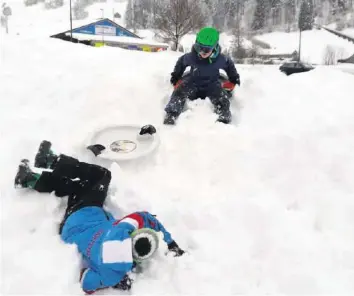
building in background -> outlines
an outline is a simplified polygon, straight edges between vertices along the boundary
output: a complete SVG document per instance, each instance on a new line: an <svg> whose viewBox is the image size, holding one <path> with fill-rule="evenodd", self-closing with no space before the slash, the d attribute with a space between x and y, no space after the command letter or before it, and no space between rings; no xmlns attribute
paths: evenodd
<svg viewBox="0 0 354 296"><path fill-rule="evenodd" d="M136 50L152 52L166 51L169 46L168 44L156 42L153 40L149 40L143 39L137 35L107 18L105 18L89 24L76 28L72 30L72 40L70 30L53 35L51 37L74 42L98 47L103 46L110 46L123 48L132 50Z"/></svg>

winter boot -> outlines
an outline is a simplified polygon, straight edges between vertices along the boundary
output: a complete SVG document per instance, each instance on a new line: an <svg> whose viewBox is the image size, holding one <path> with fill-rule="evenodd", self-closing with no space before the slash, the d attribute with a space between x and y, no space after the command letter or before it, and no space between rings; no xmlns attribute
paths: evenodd
<svg viewBox="0 0 354 296"><path fill-rule="evenodd" d="M176 121L177 117L176 114L170 113L166 113L166 117L165 115L164 122L162 122L166 125L174 125Z"/></svg>
<svg viewBox="0 0 354 296"><path fill-rule="evenodd" d="M229 111L222 114L219 114L219 119L218 117L217 121L222 123L227 124L231 122L231 112Z"/></svg>
<svg viewBox="0 0 354 296"><path fill-rule="evenodd" d="M18 168L17 175L16 173L14 184L16 189L17 188L31 188L33 189L37 181L40 177L40 174L32 172L32 171L29 166L29 160L27 159L23 159L20 164Z"/></svg>
<svg viewBox="0 0 354 296"><path fill-rule="evenodd" d="M231 122L232 116L230 110L226 108L222 108L219 104L215 109L215 113L219 115L219 119L218 117L217 121L220 122L227 124Z"/></svg>
<svg viewBox="0 0 354 296"><path fill-rule="evenodd" d="M35 157L35 162L34 166L40 168L51 168L52 165L56 162L58 157L52 152L51 147L51 142L45 140L43 141L42 141L40 145L37 153Z"/></svg>

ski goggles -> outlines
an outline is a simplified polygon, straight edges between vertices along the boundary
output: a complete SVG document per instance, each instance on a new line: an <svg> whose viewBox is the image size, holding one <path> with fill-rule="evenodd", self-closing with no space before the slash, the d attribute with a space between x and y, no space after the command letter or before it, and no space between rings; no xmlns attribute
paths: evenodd
<svg viewBox="0 0 354 296"><path fill-rule="evenodd" d="M203 54L207 54L211 52L212 52L215 47L216 46L208 46L197 43L196 42L194 46L196 51L201 54L201 53Z"/></svg>

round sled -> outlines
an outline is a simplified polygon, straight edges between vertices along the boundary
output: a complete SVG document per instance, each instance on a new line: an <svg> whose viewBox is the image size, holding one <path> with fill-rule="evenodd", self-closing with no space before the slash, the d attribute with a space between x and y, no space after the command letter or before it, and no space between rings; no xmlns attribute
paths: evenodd
<svg viewBox="0 0 354 296"><path fill-rule="evenodd" d="M161 142L154 126L150 125L141 126L137 125L112 125L99 130L94 133L89 141L89 145L101 144L106 147L98 157L119 162L119 161L123 161L137 159L148 155L155 151Z"/></svg>

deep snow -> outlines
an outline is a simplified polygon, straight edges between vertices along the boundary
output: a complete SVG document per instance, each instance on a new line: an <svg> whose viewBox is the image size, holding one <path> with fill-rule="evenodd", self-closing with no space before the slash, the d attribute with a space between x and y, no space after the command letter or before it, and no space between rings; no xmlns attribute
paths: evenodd
<svg viewBox="0 0 354 296"><path fill-rule="evenodd" d="M152 53L129 51L116 48L95 48L48 38L21 34L5 36L1 44L0 133L1 138L0 173L2 261L1 266L2 294L81 294L78 280L79 258L74 247L61 242L56 232L66 202L48 194L41 194L13 188L14 176L20 159L26 157L32 161L41 139L52 140L55 151L83 158L84 143L88 134L94 130L109 124L155 124L161 137L161 145L154 156L138 163L133 162L120 166L112 165L113 178L110 195L117 217L135 210L148 210L157 215L182 248L189 250L186 256L175 258L164 255L165 247L161 248L158 256L136 280L132 293L137 295L264 294L321 294L352 295L354 291L354 206L353 195L354 155L354 106L352 89L354 76L331 67L318 67L310 72L287 77L272 66L237 66L242 83L231 106L236 118L232 125L217 124L208 101L189 102L189 110L182 114L176 127L162 126L163 108L170 91L169 75L179 54L170 52ZM125 294L118 291L107 290L99 293Z"/></svg>

